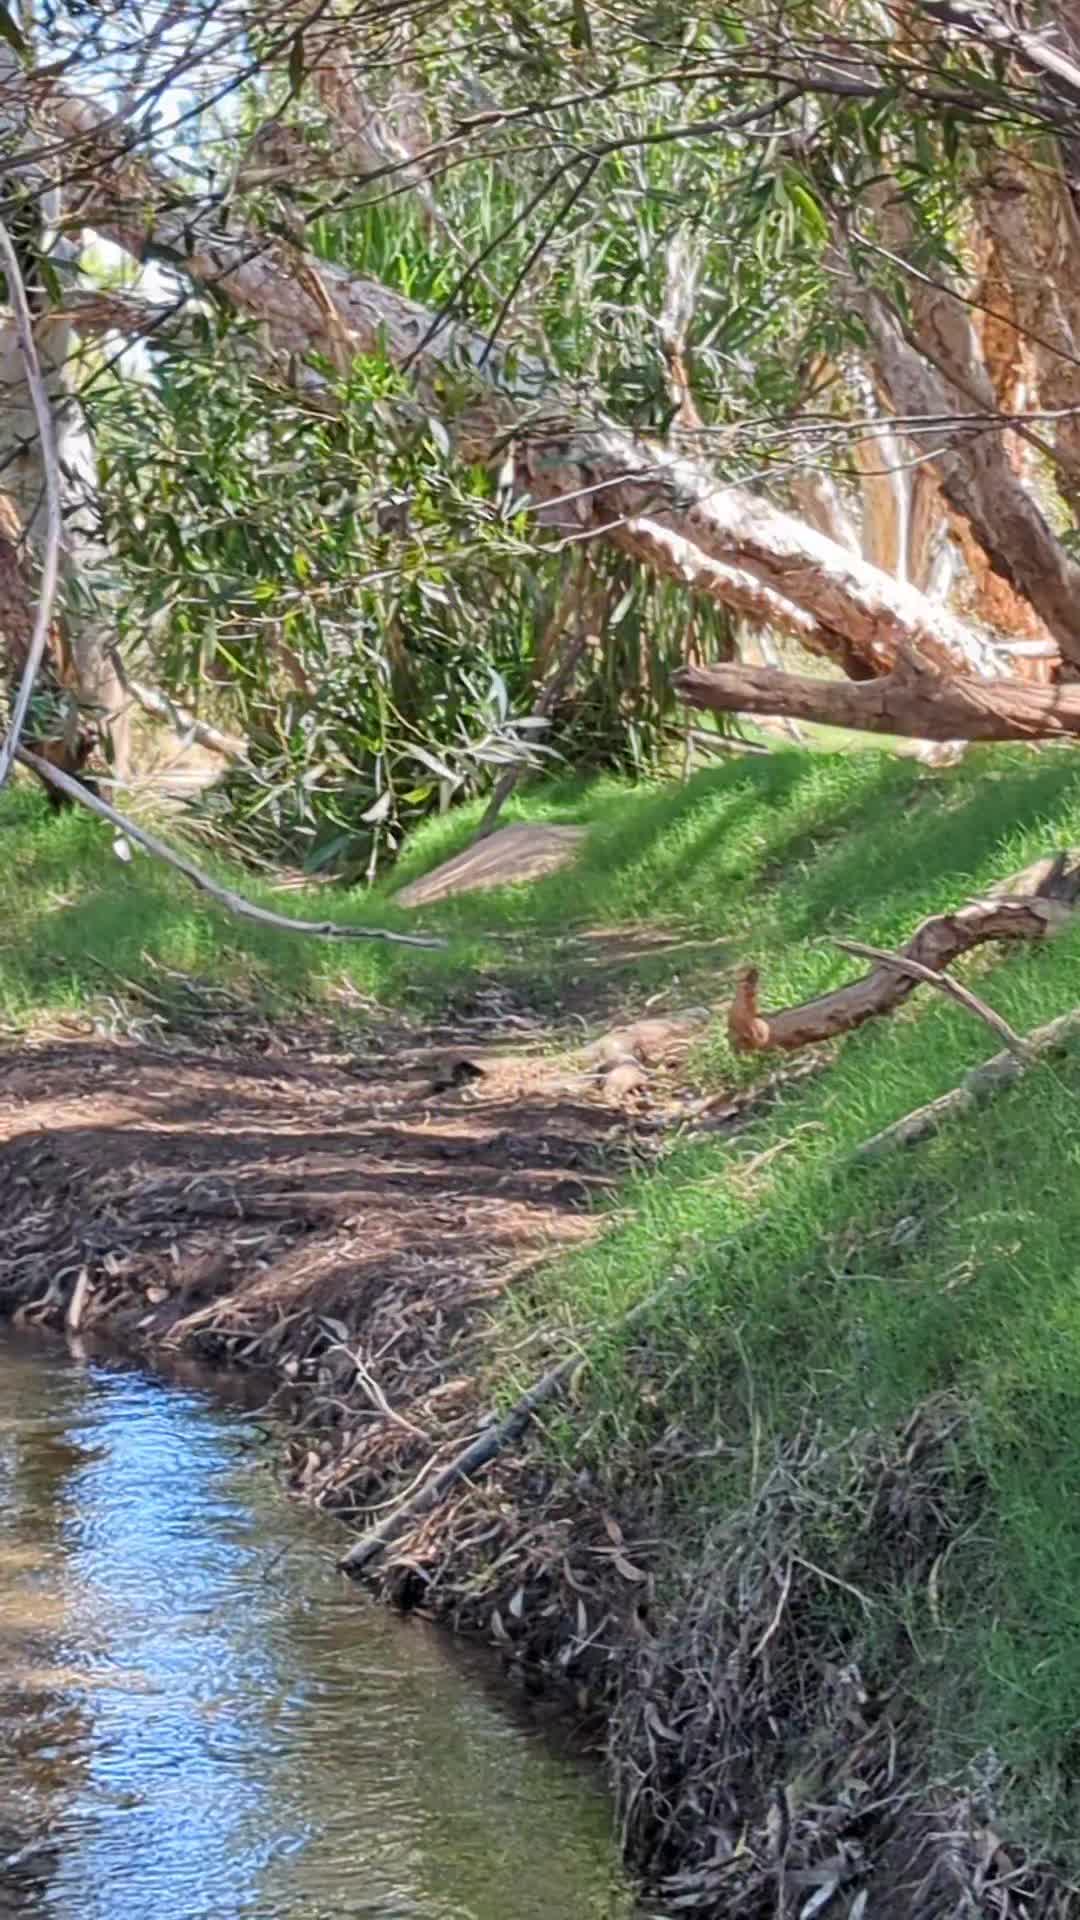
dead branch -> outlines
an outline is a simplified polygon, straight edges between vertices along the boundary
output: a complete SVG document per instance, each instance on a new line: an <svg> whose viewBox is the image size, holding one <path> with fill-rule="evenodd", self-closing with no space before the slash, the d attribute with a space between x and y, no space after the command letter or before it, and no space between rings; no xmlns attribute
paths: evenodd
<svg viewBox="0 0 1080 1920"><path fill-rule="evenodd" d="M133 701L146 712L163 720L181 740L194 742L235 764L248 765L248 750L246 741L237 736L228 734L201 720L162 691L121 673L121 682Z"/></svg>
<svg viewBox="0 0 1080 1920"><path fill-rule="evenodd" d="M1022 1057L1011 1051L1002 1051L969 1072L955 1088L911 1112L862 1143L855 1151L855 1159L872 1159L897 1146L908 1146L938 1131L948 1121L969 1112L1000 1091L1014 1084L1040 1059L1066 1050L1075 1036L1080 1035L1080 1008L1076 1008L1024 1036Z"/></svg>
<svg viewBox="0 0 1080 1920"><path fill-rule="evenodd" d="M682 668L672 675L672 684L680 697L696 708L725 713L752 713L788 717L861 731L931 740L1007 741L1076 738L1080 733L1080 685L1069 684L1041 687L1004 679L992 681L921 670L910 662L902 663L881 678L856 684L826 680L746 665Z"/></svg>
<svg viewBox="0 0 1080 1920"><path fill-rule="evenodd" d="M503 1449L516 1443L525 1432L535 1410L557 1394L580 1361L577 1352L554 1366L521 1398L501 1421L488 1423L480 1434L414 1495L396 1508L378 1525L368 1530L342 1557L338 1564L342 1570L357 1575L414 1522L439 1505L455 1486L489 1464Z"/></svg>
<svg viewBox="0 0 1080 1920"><path fill-rule="evenodd" d="M944 973L936 971L908 957L855 940L839 939L832 943L840 949L861 958L868 958L887 968L892 968L920 983L929 985L980 1019L1000 1038L1004 1039L1009 1051L1023 1057L1024 1042L1006 1020L977 995Z"/></svg>
<svg viewBox="0 0 1080 1920"><path fill-rule="evenodd" d="M32 633L8 730L0 749L0 788L6 783L17 751L35 686L49 640L60 577L60 566L64 533L61 482L53 420L33 335L33 322L17 255L6 226L0 219L0 253L20 351L39 436L46 496L47 526L40 586Z"/></svg>
<svg viewBox="0 0 1080 1920"><path fill-rule="evenodd" d="M209 878L197 867L76 780L21 746L14 757L48 784L104 820L155 857L181 873L190 883L238 917L282 931L320 938L344 940L372 940L424 949L443 949L446 945L445 939L394 932L383 928L350 926L330 921L314 922L280 915L258 906Z"/></svg>
<svg viewBox="0 0 1080 1920"><path fill-rule="evenodd" d="M897 955L872 949L878 960L873 970L858 980L802 1004L775 1012L764 1011L758 1004L759 971L753 967L742 976L728 1015L728 1032L733 1048L738 1051L793 1050L815 1044L862 1026L867 1020L894 1012L928 976L939 975L958 958L982 942L1043 939L1071 916L1072 903L1035 894L1019 897L976 900L956 911L927 918ZM1000 1019L979 1003L976 1010L1001 1033ZM1007 1028L1011 1047L1022 1052L1023 1042Z"/></svg>

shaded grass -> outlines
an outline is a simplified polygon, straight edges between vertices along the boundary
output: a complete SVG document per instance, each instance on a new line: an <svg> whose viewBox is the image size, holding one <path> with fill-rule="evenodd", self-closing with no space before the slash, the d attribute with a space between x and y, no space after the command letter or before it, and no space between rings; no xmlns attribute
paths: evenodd
<svg viewBox="0 0 1080 1920"><path fill-rule="evenodd" d="M901 1421L929 1395L949 1391L973 1409L955 1471L986 1489L979 1523L936 1572L933 1594L894 1585L890 1602L915 1653L905 1679L936 1732L938 1763L952 1768L993 1751L1009 1771L1012 1814L1030 1835L1080 1860L1080 1053L1043 1067L984 1111L915 1149L866 1166L850 1157L859 1141L948 1087L994 1046L985 1029L951 1004L926 994L834 1047L820 1074L779 1090L765 1118L733 1142L684 1145L619 1197L625 1214L601 1242L550 1269L510 1308L512 1345L525 1318L595 1328L594 1358L571 1412L551 1427L551 1445L617 1488L655 1477L652 1450L665 1433L692 1435L694 1446L664 1480L664 1506L686 1551L745 1494L756 1465L804 1427L832 1436ZM446 954L323 946L239 927L143 859L122 867L93 821L47 818L35 795L21 790L0 803L7 908L0 931L0 1012L10 1021L81 1003L102 984L99 964L145 978L146 959L249 989L279 1007L324 996L343 978L372 999L415 1004L509 975L556 1004L581 962L567 935L584 928L668 927L726 941L731 958L760 964L766 1005L818 992L857 971L828 941L846 932L886 945L906 937L924 914L950 906L1055 846L1080 842L1080 760L1070 753L974 753L957 769L932 773L880 754L777 754L703 773L684 786L556 783L519 800L506 817L584 822L590 834L576 867L537 883L446 903L414 919L393 908L387 892L262 896L280 909L446 932ZM1041 947L973 956L965 975L1022 1032L1080 1002L1080 931ZM393 878L399 885L460 849L476 826L475 808L429 824ZM685 955L674 953L627 970L690 994ZM766 1074L769 1062L735 1065L715 1035L706 1050L717 1083ZM631 1305L671 1281L666 1297L627 1335L617 1323Z"/></svg>

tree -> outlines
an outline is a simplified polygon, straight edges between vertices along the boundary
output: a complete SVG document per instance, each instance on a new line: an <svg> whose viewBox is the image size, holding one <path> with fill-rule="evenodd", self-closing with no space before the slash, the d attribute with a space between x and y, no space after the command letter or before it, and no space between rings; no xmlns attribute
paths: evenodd
<svg viewBox="0 0 1080 1920"><path fill-rule="evenodd" d="M308 472L352 469L345 520L366 574L380 571L358 501L428 611L441 591L466 621L469 607L496 605L533 634L509 680L523 697L559 597L560 551L584 549L624 596L646 577L669 582L663 617L691 633L720 608L709 661L668 658L682 696L715 711L783 713L927 738L1047 738L1078 731L1071 680L1080 664L1076 307L1080 235L1071 182L1080 98L1080 51L1064 7L1035 36L993 10L914 3L892 15L801 0L777 22L750 3L692 19L680 9L614 18L577 3L564 18L536 20L516 8L454 7L452 35L424 11L302 4L202 6L170 7L151 33L134 3L94 29L53 8L51 47L12 53L12 93L32 98L37 150L9 140L11 193L33 168L50 167L62 235L92 231L165 278L169 298L140 287L103 308L107 324L148 340L155 390L98 374L98 422L111 446L104 487L129 570L163 558L164 522L140 550L150 507L126 517L140 422L201 382L224 416L229 382L249 410L245 459L260 436ZM437 738L438 679L423 668L414 619L375 594L359 621L397 623L397 662L379 666L396 703L413 681L419 696L406 716L419 806L460 779L461 756L491 738L491 725ZM327 675L313 675L281 621L251 621L228 670L235 688L272 660L315 734ZM174 593L155 609L154 669L173 695L202 698ZM255 584L278 596L300 510L267 487L239 545L262 559L274 510L287 536ZM824 679L731 660L731 621L827 661ZM302 543L319 589L348 562L326 502ZM337 820L405 790L366 756ZM65 326L96 324L84 289L54 289ZM192 532L177 518L171 579L190 585L182 552ZM545 588L524 615L516 583L539 565ZM441 614L432 625L434 655L459 629ZM209 504L187 492L186 507L204 525ZM382 424L358 445L357 420ZM573 671L596 670L591 644Z"/></svg>

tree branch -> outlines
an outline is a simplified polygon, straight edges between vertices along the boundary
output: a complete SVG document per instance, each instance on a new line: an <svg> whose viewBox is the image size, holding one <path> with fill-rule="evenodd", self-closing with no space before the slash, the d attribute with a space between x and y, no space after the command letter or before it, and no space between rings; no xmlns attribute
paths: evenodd
<svg viewBox="0 0 1080 1920"><path fill-rule="evenodd" d="M47 525L44 556L33 629L8 730L0 749L0 788L7 782L17 750L49 639L60 579L60 566L64 534L61 481L52 416L33 335L33 324L20 265L6 225L0 219L0 255L14 317L16 334L39 437L46 495Z"/></svg>
<svg viewBox="0 0 1080 1920"><path fill-rule="evenodd" d="M162 250L193 279L262 321L275 348L285 354L337 353L343 341L353 354L384 354L398 367L411 369L428 403L437 406L447 375L467 399L453 423L461 458L488 462L514 449L520 487L531 497L543 522L576 539L603 538L641 557L643 539L651 546L651 564L682 580L692 550L702 554L700 588L735 605L732 569L752 577L760 604L766 592L809 620L818 649L869 675L887 671L903 648L917 646L931 665L993 677L1000 669L991 649L942 608L771 505L701 466L612 426L585 425L576 399L537 358L494 350L486 337L437 315L382 284L246 231L210 229L193 208L171 206L168 183L149 165L118 152L112 139L94 136L100 111L54 87L47 97L47 111L57 132L76 140L109 184L80 217L139 259Z"/></svg>
<svg viewBox="0 0 1080 1920"><path fill-rule="evenodd" d="M258 906L210 878L197 867L76 780L21 746L14 757L49 785L104 820L155 857L181 873L191 884L235 915L279 931L335 940L371 940L425 949L444 949L447 942L441 938L399 933L382 928L350 926L330 921L314 922L280 915Z"/></svg>
<svg viewBox="0 0 1080 1920"><path fill-rule="evenodd" d="M685 667L672 674L672 684L681 698L694 707L723 713L756 713L790 718L874 733L937 741L989 741L1066 739L1080 736L1080 686L1069 684L1041 687L1000 679L989 682L967 676L920 672L908 661L881 678L856 685L749 666Z"/></svg>
<svg viewBox="0 0 1080 1920"><path fill-rule="evenodd" d="M958 910L926 919L898 954L882 955L875 967L860 979L797 1006L769 1013L758 1004L759 973L755 967L745 972L729 1012L728 1031L736 1051L796 1050L847 1033L873 1018L892 1013L911 996L928 972L938 974L974 946L993 940L1043 940L1072 916L1072 906L1056 898L1029 897L976 900ZM1007 1029L1014 1051L1023 1045L1011 1029Z"/></svg>

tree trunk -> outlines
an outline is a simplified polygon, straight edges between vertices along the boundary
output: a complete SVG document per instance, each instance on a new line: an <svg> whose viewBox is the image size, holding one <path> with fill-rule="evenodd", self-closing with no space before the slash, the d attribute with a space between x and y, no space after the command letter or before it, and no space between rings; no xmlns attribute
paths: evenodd
<svg viewBox="0 0 1080 1920"><path fill-rule="evenodd" d="M89 741L96 733L118 772L126 769L128 737L127 700L110 656L111 630L89 610L88 584L101 569L104 557L97 533L97 479L93 446L73 388L72 371L76 341L70 317L53 313L37 319L35 337L43 382L50 405L60 469L64 538L61 556L62 609L50 665L55 691L63 691L73 708L64 728L66 751L58 753L57 763L76 773L86 762ZM0 316L0 378L5 401L0 432L0 479L8 504L4 536L20 545L14 571L9 556L6 581L9 648L25 653L25 638L18 637L15 606L19 591L31 592L25 562L43 537L46 518L46 487L37 421L13 322ZM0 131L17 147L29 138L25 74L11 48L0 43ZM59 212L51 185L43 176L33 182L38 226L31 252L43 246L47 214ZM71 244L60 241L50 249L53 262L72 256ZM26 618L33 622L28 598Z"/></svg>

